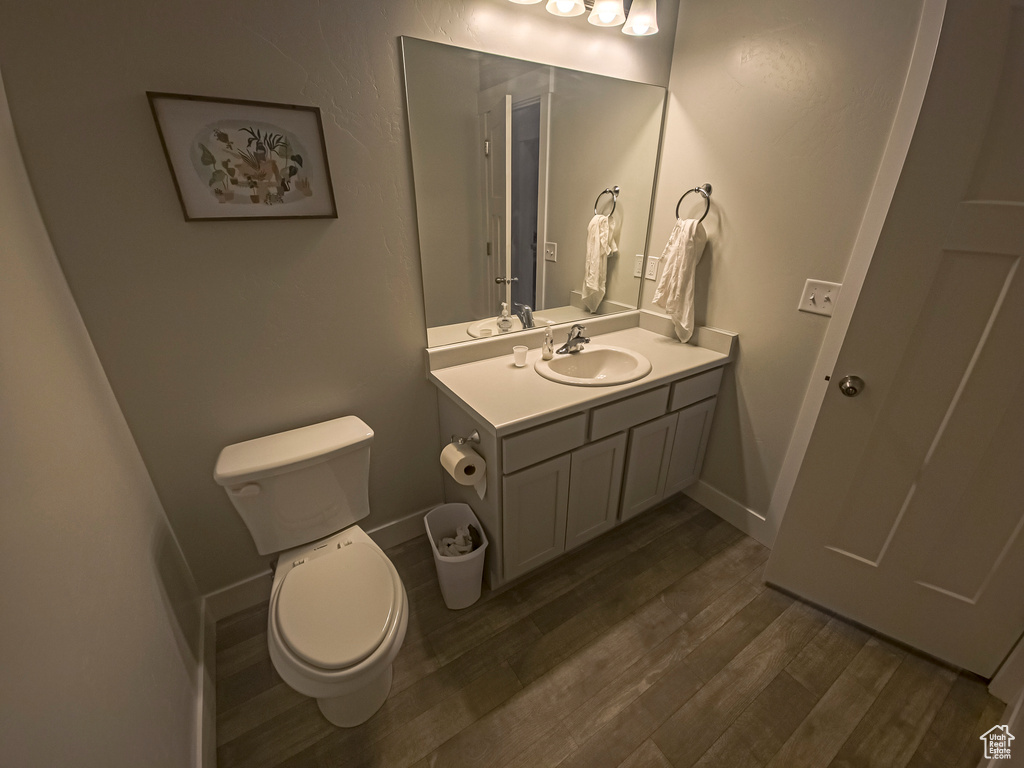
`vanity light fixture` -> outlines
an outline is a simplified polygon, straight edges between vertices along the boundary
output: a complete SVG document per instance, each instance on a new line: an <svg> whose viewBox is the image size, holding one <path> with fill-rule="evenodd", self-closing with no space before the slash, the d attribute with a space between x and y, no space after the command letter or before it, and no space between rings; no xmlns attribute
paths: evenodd
<svg viewBox="0 0 1024 768"><path fill-rule="evenodd" d="M646 36L658 33L656 0L634 0L629 12L629 15L623 28L623 33L635 36Z"/></svg>
<svg viewBox="0 0 1024 768"><path fill-rule="evenodd" d="M546 10L553 15L564 17L572 17L580 15L584 13L586 9L583 0L548 0L546 6Z"/></svg>
<svg viewBox="0 0 1024 768"><path fill-rule="evenodd" d="M607 27L620 26L626 19L622 0L595 0L587 21L596 26Z"/></svg>
<svg viewBox="0 0 1024 768"><path fill-rule="evenodd" d="M626 34L637 36L646 36L655 34L659 31L657 23L657 0L547 0L545 7L548 12L560 17L572 17L581 15L589 10L588 22L598 27L613 27L625 24L621 30ZM518 4L536 4L544 0L509 0Z"/></svg>

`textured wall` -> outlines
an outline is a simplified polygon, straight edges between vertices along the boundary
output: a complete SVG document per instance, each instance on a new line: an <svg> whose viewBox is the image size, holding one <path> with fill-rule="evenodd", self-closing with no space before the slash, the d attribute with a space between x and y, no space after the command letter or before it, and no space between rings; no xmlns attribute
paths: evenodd
<svg viewBox="0 0 1024 768"><path fill-rule="evenodd" d="M697 277L697 322L740 333L740 357L727 373L701 478L715 489L762 516L766 512L828 320L795 310L806 277L841 282L897 107L915 37L922 2L874 0L852 4L835 0L786 0L757 4L746 0L686 3L680 13L671 76L669 114L649 253L660 255L673 224L676 201L686 189L710 181L714 188L712 210L704 223L710 237ZM680 210L682 217L703 213L703 199L692 193ZM655 283L645 280L644 305L650 308Z"/></svg>
<svg viewBox="0 0 1024 768"><path fill-rule="evenodd" d="M55 258L18 153L3 86L0 81L0 142L7 150L0 158L0 459L0 602L3 684L0 688L0 763L6 766L182 767L192 763L200 624L198 593Z"/></svg>
<svg viewBox="0 0 1024 768"><path fill-rule="evenodd" d="M660 2L662 35L639 39L546 15L542 6L516 6L504 0L437 0L313 3L303 0L73 0L0 0L0 57L14 121L44 219L70 286L165 509L201 588L208 592L265 568L238 516L210 477L218 451L226 444L348 413L361 416L376 432L371 474L371 528L442 500L435 393L423 374L425 331L398 37L405 34L662 85L667 85L677 4ZM313 105L321 107L340 217L334 221L183 222L146 101L146 89Z"/></svg>

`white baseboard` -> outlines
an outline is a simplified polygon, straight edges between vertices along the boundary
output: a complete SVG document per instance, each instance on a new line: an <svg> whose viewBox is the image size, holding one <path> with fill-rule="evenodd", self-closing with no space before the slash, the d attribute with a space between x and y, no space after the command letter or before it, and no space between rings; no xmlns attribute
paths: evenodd
<svg viewBox="0 0 1024 768"><path fill-rule="evenodd" d="M384 550L425 534L423 519L427 512L435 507L431 506L422 510L412 513L401 519L384 524L372 530L366 531L373 541Z"/></svg>
<svg viewBox="0 0 1024 768"><path fill-rule="evenodd" d="M1020 638L992 678L988 687L990 693L1001 701L1012 703L1018 700L1024 693L1024 638Z"/></svg>
<svg viewBox="0 0 1024 768"><path fill-rule="evenodd" d="M204 597L200 602L202 626L200 644L196 710L196 739L194 761L195 768L216 768L216 627L216 623L209 615Z"/></svg>
<svg viewBox="0 0 1024 768"><path fill-rule="evenodd" d="M750 509L703 481L699 480L684 490L684 494L769 548L774 544L774 534L764 516Z"/></svg>
<svg viewBox="0 0 1024 768"><path fill-rule="evenodd" d="M1011 735L1024 732L1024 691L1008 705L1002 716L996 724L1007 725ZM978 768L1019 768L1024 762L1019 756L1023 753L1011 743L1011 756L1010 760L992 758L988 759L983 757L979 763Z"/></svg>
<svg viewBox="0 0 1024 768"><path fill-rule="evenodd" d="M256 605L269 602L273 579L273 572L268 571L238 582L204 596L207 614L215 625L217 621L237 612Z"/></svg>

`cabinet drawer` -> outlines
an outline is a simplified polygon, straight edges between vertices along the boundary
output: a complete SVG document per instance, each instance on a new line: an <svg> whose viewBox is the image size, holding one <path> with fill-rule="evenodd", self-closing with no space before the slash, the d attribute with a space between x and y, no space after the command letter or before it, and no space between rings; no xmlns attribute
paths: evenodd
<svg viewBox="0 0 1024 768"><path fill-rule="evenodd" d="M502 440L503 473L508 474L574 449L584 444L586 437L586 415L581 413L543 426L506 437Z"/></svg>
<svg viewBox="0 0 1024 768"><path fill-rule="evenodd" d="M665 386L594 409L591 414L590 439L596 440L627 429L633 426L658 417L665 413L669 394L669 387Z"/></svg>
<svg viewBox="0 0 1024 768"><path fill-rule="evenodd" d="M682 380L672 385L672 392L669 410L674 411L718 394L724 368L720 367Z"/></svg>

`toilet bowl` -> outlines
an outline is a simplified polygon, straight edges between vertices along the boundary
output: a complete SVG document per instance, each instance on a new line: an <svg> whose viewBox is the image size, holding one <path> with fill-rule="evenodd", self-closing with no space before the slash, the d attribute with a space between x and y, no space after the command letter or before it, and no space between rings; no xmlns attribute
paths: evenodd
<svg viewBox="0 0 1024 768"><path fill-rule="evenodd" d="M330 538L281 554L274 578L268 618L268 642L272 663L283 680L296 691L317 699L320 710L331 723L349 728L366 721L386 701L392 682L392 663L404 640L408 622L408 603L405 589L393 564L361 528L353 526Z"/></svg>
<svg viewBox="0 0 1024 768"><path fill-rule="evenodd" d="M281 678L297 692L317 699L320 710L331 723L343 727L356 726L370 718L385 703L392 683L392 664L404 640L408 623L408 598L398 572L379 546L354 522L369 515L368 488L369 451L374 432L360 419L350 416L229 446L220 453L214 474L246 524L260 554L278 553L268 613L268 644L271 661Z"/></svg>

